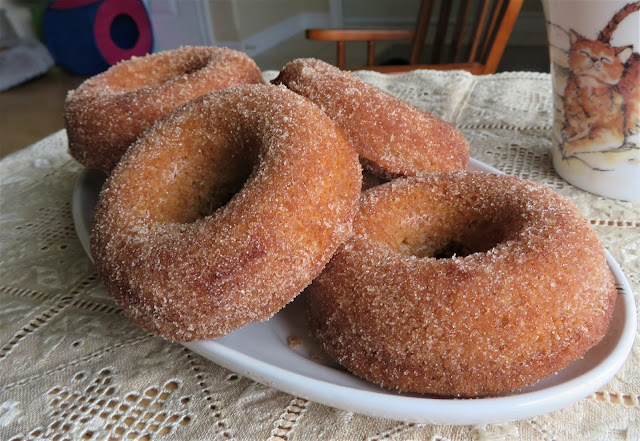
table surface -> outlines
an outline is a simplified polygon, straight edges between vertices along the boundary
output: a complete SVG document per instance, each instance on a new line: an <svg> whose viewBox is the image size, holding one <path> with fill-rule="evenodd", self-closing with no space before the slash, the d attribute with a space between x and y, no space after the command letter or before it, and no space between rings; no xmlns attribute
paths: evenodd
<svg viewBox="0 0 640 441"><path fill-rule="evenodd" d="M338 410L286 394L229 371L176 344L151 336L131 324L107 293L76 237L71 212L71 196L82 167L67 154L66 133L62 130L0 160L0 440L37 439L156 440L255 439L291 440L298 439L404 439L491 440L640 439L640 346L638 339L628 359L616 376L597 392L566 408L521 421L475 426L444 426L415 424L369 417ZM640 276L640 203L617 201L595 196L572 187L554 173L550 157L552 112L551 81L549 74L511 73L477 77L461 72L418 71L391 77L366 71L356 75L396 96L456 124L468 139L473 157L504 172L545 185L575 201L626 274L638 303ZM276 73L265 72L269 79Z"/></svg>

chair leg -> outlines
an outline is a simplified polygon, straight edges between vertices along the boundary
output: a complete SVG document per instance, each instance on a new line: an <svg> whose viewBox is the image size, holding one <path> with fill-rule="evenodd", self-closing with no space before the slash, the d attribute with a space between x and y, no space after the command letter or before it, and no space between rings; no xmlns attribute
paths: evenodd
<svg viewBox="0 0 640 441"><path fill-rule="evenodd" d="M338 68L344 70L345 68L345 42L343 41L338 41L337 44L337 64Z"/></svg>
<svg viewBox="0 0 640 441"><path fill-rule="evenodd" d="M509 1L502 20L512 24L509 26L502 26L495 37L493 46L489 52L485 65L484 73L486 74L495 73L497 69L507 44L510 35L523 3L523 0Z"/></svg>
<svg viewBox="0 0 640 441"><path fill-rule="evenodd" d="M423 0L420 7L418 20L412 43L412 51L410 60L410 64L420 64L420 60L425 39L428 29L433 6L433 0Z"/></svg>
<svg viewBox="0 0 640 441"><path fill-rule="evenodd" d="M372 67L374 65L375 51L375 41L371 40L368 40L367 45L367 50L368 48L367 55L367 62L368 67Z"/></svg>

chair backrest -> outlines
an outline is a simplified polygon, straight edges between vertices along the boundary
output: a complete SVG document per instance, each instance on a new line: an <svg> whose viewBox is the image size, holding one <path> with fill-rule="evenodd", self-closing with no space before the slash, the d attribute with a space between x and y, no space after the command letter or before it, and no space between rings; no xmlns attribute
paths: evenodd
<svg viewBox="0 0 640 441"><path fill-rule="evenodd" d="M382 30L361 30L315 29L307 31L307 37L311 39L336 41L338 45L338 66L344 69L345 61L345 41L363 40L368 42L367 68L384 72L399 72L422 68L449 69L464 69L477 74L495 73L524 0L422 0L419 11L416 25L414 31ZM374 64L375 42L383 40L406 40L411 42L411 56L408 65L390 66L378 66Z"/></svg>
<svg viewBox="0 0 640 441"><path fill-rule="evenodd" d="M423 0L421 5L413 43L410 64L425 64L421 59L424 46L432 49L426 64L477 63L485 66L484 73L494 73L497 68L522 5L522 0L461 0L457 1L443 0ZM439 16L433 33L429 32L434 14Z"/></svg>

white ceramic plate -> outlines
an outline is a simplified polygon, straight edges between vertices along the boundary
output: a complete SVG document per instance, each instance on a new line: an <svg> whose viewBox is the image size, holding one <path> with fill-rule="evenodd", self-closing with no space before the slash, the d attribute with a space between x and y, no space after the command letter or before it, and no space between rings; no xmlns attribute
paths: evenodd
<svg viewBox="0 0 640 441"><path fill-rule="evenodd" d="M563 370L521 391L504 396L474 399L450 399L414 394L399 393L381 388L350 374L328 358L307 332L303 301L299 297L269 320L264 322L251 324L222 338L188 343L184 345L204 357L239 374L291 394L340 409L366 415L418 423L443 424L487 424L528 418L564 407L589 395L604 385L620 368L630 352L636 332L636 316L634 300L630 286L616 261L607 253L608 263L616 279L618 295L612 323L604 339L581 359L576 361ZM91 220L100 189L105 178L101 172L86 169L77 181L72 200L74 221L77 233L87 253ZM472 159L469 170L499 171ZM300 344L289 344L292 338Z"/></svg>

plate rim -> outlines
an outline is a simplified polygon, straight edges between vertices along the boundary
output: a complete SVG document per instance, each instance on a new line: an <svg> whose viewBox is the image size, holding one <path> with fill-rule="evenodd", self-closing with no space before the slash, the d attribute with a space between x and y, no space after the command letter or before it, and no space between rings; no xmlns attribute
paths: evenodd
<svg viewBox="0 0 640 441"><path fill-rule="evenodd" d="M524 419L565 407L591 394L609 381L623 365L632 349L637 328L636 306L630 285L620 266L609 251L605 249L607 261L616 281L618 303L622 300L624 320L619 338L608 356L586 372L565 382L534 391L495 397L471 398L447 398L407 396L380 387L380 392L355 388L334 383L293 372L241 352L215 339L180 343L196 353L240 375L287 393L335 408L375 417L414 423L445 424L453 425L490 424ZM85 168L78 177L74 186L72 197L72 215L76 233L86 253L93 262L89 242L89 225L83 209L83 188L92 174L103 172ZM489 172L502 174L504 173L471 157L470 166L477 167ZM385 400L384 406L370 404L380 399ZM501 409L501 414L497 415L496 409Z"/></svg>
<svg viewBox="0 0 640 441"><path fill-rule="evenodd" d="M226 368L251 379L293 395L336 408L371 416L413 423L463 425L492 424L524 419L563 408L586 397L607 383L619 370L626 360L632 348L637 327L635 315L635 303L630 286L619 265L606 249L608 263L620 288L615 301L622 301L624 319L620 336L609 356L583 374L557 385L534 391L503 396L474 398L441 398L392 395L393 391L380 388L381 392L357 389L302 375L268 363L229 347L215 340L206 340L182 343L186 347L204 357ZM378 406L366 406L372 396L386 401L383 409ZM310 382L314 384L320 393L308 392ZM502 415L496 415L496 408L500 408ZM252 370L248 371L246 367L251 362ZM349 390L349 395L345 396L343 392ZM458 417L451 418L452 413Z"/></svg>

